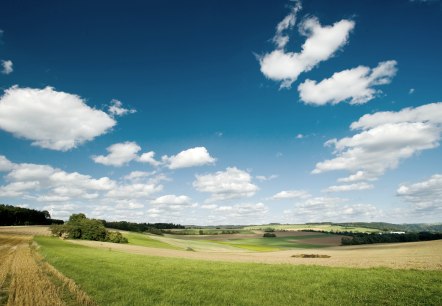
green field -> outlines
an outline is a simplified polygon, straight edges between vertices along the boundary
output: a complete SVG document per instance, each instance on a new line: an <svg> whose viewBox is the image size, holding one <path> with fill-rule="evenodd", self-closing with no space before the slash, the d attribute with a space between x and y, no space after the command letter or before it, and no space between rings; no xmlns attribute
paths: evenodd
<svg viewBox="0 0 442 306"><path fill-rule="evenodd" d="M442 288L440 271L334 268L325 267L215 262L145 256L93 248L77 245L51 237L35 237L36 242L40 245L39 252L62 273L73 279L100 305L330 305L442 305Z"/></svg>
<svg viewBox="0 0 442 306"><path fill-rule="evenodd" d="M151 238L146 234L131 232L123 232L123 236L127 238L128 240L128 244L142 246L158 248L175 249L183 249L181 248L161 241Z"/></svg>
<svg viewBox="0 0 442 306"><path fill-rule="evenodd" d="M275 230L304 230L315 229L324 231L329 232L342 232L346 231L366 233L377 232L381 231L379 229L360 227L345 226L326 224L279 224L275 225L264 225L248 226L244 227L244 230L263 230L268 228L272 228Z"/></svg>
<svg viewBox="0 0 442 306"><path fill-rule="evenodd" d="M323 234L304 236L297 236L294 234L293 236L266 238L233 239L230 239L222 241L211 241L218 243L232 246L249 250L258 251L273 251L290 249L299 248L317 248L326 247L323 245L319 245L303 243L298 241L299 240L314 238L321 238L328 235L327 234Z"/></svg>

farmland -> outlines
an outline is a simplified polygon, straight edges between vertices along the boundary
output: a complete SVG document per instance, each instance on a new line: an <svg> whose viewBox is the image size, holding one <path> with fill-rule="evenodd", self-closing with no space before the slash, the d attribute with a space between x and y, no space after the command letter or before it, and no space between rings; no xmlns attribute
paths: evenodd
<svg viewBox="0 0 442 306"><path fill-rule="evenodd" d="M32 299L40 301L40 305L176 305L225 305L283 305L300 304L304 305L371 304L414 304L441 305L442 240L434 241L383 245L339 246L333 235L309 232L277 232L277 238L261 238L261 232L226 235L173 235L159 236L128 232L122 232L129 240L128 244L81 240L64 240L40 234L48 234L44 227L0 227L0 304L21 305ZM303 258L313 253L317 258ZM31 233L38 235L32 238Z"/></svg>
<svg viewBox="0 0 442 306"><path fill-rule="evenodd" d="M441 294L440 271L422 271L378 268L372 269L334 268L330 267L287 265L267 265L252 263L236 263L207 261L134 254L106 248L93 248L45 237L38 237L36 240L44 257L62 273L75 280L99 305L144 305L148 304L209 305L289 305L298 304L309 305L366 304L441 305ZM198 252L188 252L185 254L198 254ZM303 258L292 258L297 261Z"/></svg>

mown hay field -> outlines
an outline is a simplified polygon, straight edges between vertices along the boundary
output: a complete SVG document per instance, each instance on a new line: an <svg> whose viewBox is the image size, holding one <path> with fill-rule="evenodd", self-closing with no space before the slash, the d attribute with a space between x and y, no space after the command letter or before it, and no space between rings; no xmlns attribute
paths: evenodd
<svg viewBox="0 0 442 306"><path fill-rule="evenodd" d="M32 236L27 235L7 234L2 233L0 236L0 305L38 305L96 305L71 279L67 278L46 262L45 263L41 257L36 251L33 245Z"/></svg>

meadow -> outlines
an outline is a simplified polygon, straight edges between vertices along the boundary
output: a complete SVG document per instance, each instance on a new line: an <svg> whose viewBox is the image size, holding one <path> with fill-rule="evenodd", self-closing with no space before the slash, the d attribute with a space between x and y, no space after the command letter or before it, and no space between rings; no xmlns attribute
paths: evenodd
<svg viewBox="0 0 442 306"><path fill-rule="evenodd" d="M43 257L59 271L76 282L98 305L301 305L442 305L442 285L440 271L423 271L380 268L364 269L275 264L234 263L160 257L123 253L104 248L100 249L88 247L49 237L35 237Z"/></svg>
<svg viewBox="0 0 442 306"><path fill-rule="evenodd" d="M271 228L278 231L286 230L291 231L311 230L329 232L344 232L349 231L357 233L366 233L379 232L380 230L378 229L366 227L349 226L345 226L332 224L269 224L271 225L266 225L246 226L242 228L245 230L264 230L267 228Z"/></svg>

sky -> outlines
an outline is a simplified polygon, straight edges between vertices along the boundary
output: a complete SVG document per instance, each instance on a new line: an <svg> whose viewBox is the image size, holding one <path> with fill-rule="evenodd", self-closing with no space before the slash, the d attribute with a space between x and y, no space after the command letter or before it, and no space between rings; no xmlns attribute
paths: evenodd
<svg viewBox="0 0 442 306"><path fill-rule="evenodd" d="M73 213L82 212L92 218L138 222L169 222L198 225L373 221L400 223L442 222L442 94L441 90L442 46L442 2L437 0L347 1L343 0L143 1L2 1L0 14L0 203L50 211L52 218L66 219Z"/></svg>

